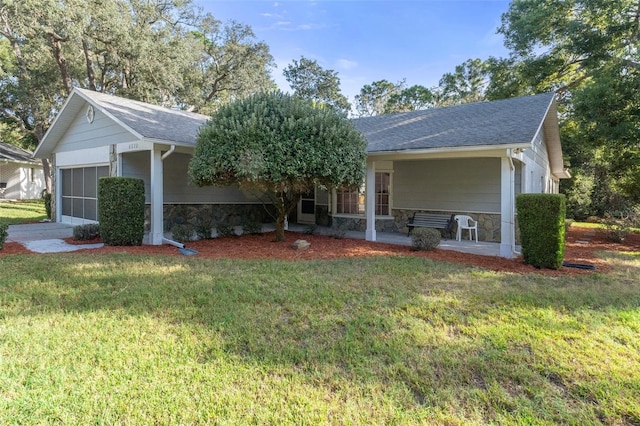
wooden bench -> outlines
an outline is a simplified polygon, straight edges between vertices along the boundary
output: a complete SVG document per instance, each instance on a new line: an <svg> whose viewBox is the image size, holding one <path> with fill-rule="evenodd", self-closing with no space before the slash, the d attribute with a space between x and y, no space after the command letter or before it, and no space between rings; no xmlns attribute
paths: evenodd
<svg viewBox="0 0 640 426"><path fill-rule="evenodd" d="M454 214L449 215L441 214L435 214L418 212L414 212L414 214L407 225L409 229L407 236L409 236L414 227L421 227L438 229L442 229L451 237L453 230L454 218Z"/></svg>

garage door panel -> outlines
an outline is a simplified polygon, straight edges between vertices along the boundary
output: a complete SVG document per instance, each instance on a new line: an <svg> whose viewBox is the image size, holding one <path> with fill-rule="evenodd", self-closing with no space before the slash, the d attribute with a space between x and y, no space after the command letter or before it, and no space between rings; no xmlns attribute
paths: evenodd
<svg viewBox="0 0 640 426"><path fill-rule="evenodd" d="M84 192L84 186L83 182L84 174L84 169L72 169L72 195L75 197L82 197Z"/></svg>
<svg viewBox="0 0 640 426"><path fill-rule="evenodd" d="M92 220L96 220L97 222L97 200L88 199L84 199L84 218L87 219Z"/></svg>
<svg viewBox="0 0 640 426"><path fill-rule="evenodd" d="M72 194L71 189L72 191L72 170L70 169L65 169L61 171L62 179L62 195L65 196L71 196Z"/></svg>
<svg viewBox="0 0 640 426"><path fill-rule="evenodd" d="M101 166L99 167L91 167L68 169L61 169L62 215L71 217L73 219L79 219L97 221L98 217L97 205L98 187L98 179L109 175L109 166Z"/></svg>
<svg viewBox="0 0 640 426"><path fill-rule="evenodd" d="M72 216L72 199L67 197L63 197L62 202L62 215L68 216Z"/></svg>
<svg viewBox="0 0 640 426"><path fill-rule="evenodd" d="M84 171L84 180L83 178L84 186L84 197L88 197L97 198L97 173L96 168L86 168Z"/></svg>

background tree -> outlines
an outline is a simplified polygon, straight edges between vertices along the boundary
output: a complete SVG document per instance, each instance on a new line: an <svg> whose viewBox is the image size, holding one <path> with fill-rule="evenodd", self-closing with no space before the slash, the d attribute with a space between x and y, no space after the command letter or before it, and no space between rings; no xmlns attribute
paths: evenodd
<svg viewBox="0 0 640 426"><path fill-rule="evenodd" d="M224 26L209 15L200 16L198 9L188 0L105 0L98 2L87 0L3 0L0 6L0 120L37 142L41 140L62 103L74 86L82 87L161 105L208 112L232 98L273 86L269 72L274 63L266 45L254 41L250 28L233 22ZM48 163L45 159L45 174L50 191Z"/></svg>
<svg viewBox="0 0 640 426"><path fill-rule="evenodd" d="M341 93L340 84L340 80L337 74L334 70L325 70L315 61L301 56L299 61L295 60L283 70L283 75L293 90L294 94L303 98L331 106L337 110L346 114L350 111L351 106L346 97Z"/></svg>
<svg viewBox="0 0 640 426"><path fill-rule="evenodd" d="M443 75L439 82L437 103L441 106L481 101L485 99L485 91L489 83L489 77L488 65L479 59L470 59L455 67L454 73L447 73Z"/></svg>
<svg viewBox="0 0 640 426"><path fill-rule="evenodd" d="M302 194L308 192L318 186L329 188L344 186L358 186L364 181L366 141L346 117L333 109L293 95L272 92L253 96L224 105L214 115L209 123L200 129L194 156L189 165L189 177L197 186L216 185L222 186L233 185L257 191L265 195L276 210L276 241L284 241L284 220L296 206Z"/></svg>
<svg viewBox="0 0 640 426"><path fill-rule="evenodd" d="M389 100L395 95L399 95L405 87L404 80L397 83L393 83L386 80L379 80L362 87L359 94L355 96L355 101L356 115L362 117L380 115L386 112Z"/></svg>
<svg viewBox="0 0 640 426"><path fill-rule="evenodd" d="M561 189L571 195L585 187L591 187L592 215L619 208L620 200L626 200L627 205L640 203L640 180L637 173L640 163L638 140L640 140L640 116L638 112L638 90L640 83L640 0L574 0L543 2L532 0L514 0L502 18L502 25L499 30L505 37L507 47L511 48L511 61L519 79L534 92L556 90L560 95L563 121L562 134L565 150L571 163L574 177L567 185L564 181ZM585 179L592 183L585 186Z"/></svg>
<svg viewBox="0 0 640 426"><path fill-rule="evenodd" d="M420 85L415 85L402 89L398 94L397 92L390 95L385 106L385 113L394 113L407 111L427 109L435 106L436 97L432 90Z"/></svg>

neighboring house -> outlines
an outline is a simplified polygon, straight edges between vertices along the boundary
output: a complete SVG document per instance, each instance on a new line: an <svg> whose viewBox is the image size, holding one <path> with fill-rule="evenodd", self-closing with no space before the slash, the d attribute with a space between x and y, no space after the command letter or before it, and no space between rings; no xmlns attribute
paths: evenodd
<svg viewBox="0 0 640 426"><path fill-rule="evenodd" d="M353 122L368 141L367 179L361 191L317 191L305 195L299 204L296 220L302 223L333 223L366 231L367 240L375 240L378 231L404 231L408 220L415 211L468 214L480 221L480 240L501 242L501 256L512 257L515 245L515 194L522 192L557 193L559 179L570 177L563 164L554 94L540 95L357 119ZM263 209L259 196L229 187L196 187L188 183L187 167L195 146L198 128L208 120L207 116L169 109L82 89L74 89L35 152L36 158L52 157L54 164L54 208L56 221L75 223L91 222L97 220L97 178L108 175L138 177L145 181L151 244L161 244L163 232L177 216L182 215L193 221L199 216L210 215L220 218L262 217Z"/></svg>
<svg viewBox="0 0 640 426"><path fill-rule="evenodd" d="M40 198L45 187L45 183L42 164L40 161L34 159L32 153L10 144L0 142L0 199L24 200Z"/></svg>

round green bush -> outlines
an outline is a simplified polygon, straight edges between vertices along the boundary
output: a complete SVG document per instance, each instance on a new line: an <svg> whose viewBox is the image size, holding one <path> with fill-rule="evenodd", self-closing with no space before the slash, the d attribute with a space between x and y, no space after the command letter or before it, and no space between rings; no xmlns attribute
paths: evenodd
<svg viewBox="0 0 640 426"><path fill-rule="evenodd" d="M178 224L173 226L171 230L172 234L172 237L175 241L183 243L195 240L194 239L194 230L192 226L187 224Z"/></svg>
<svg viewBox="0 0 640 426"><path fill-rule="evenodd" d="M8 235L8 225L9 224L0 222L0 250L2 250L4 246L5 241Z"/></svg>
<svg viewBox="0 0 640 426"><path fill-rule="evenodd" d="M412 231L412 246L414 250L425 250L429 251L434 249L440 244L442 236L438 230L431 228L417 228Z"/></svg>

